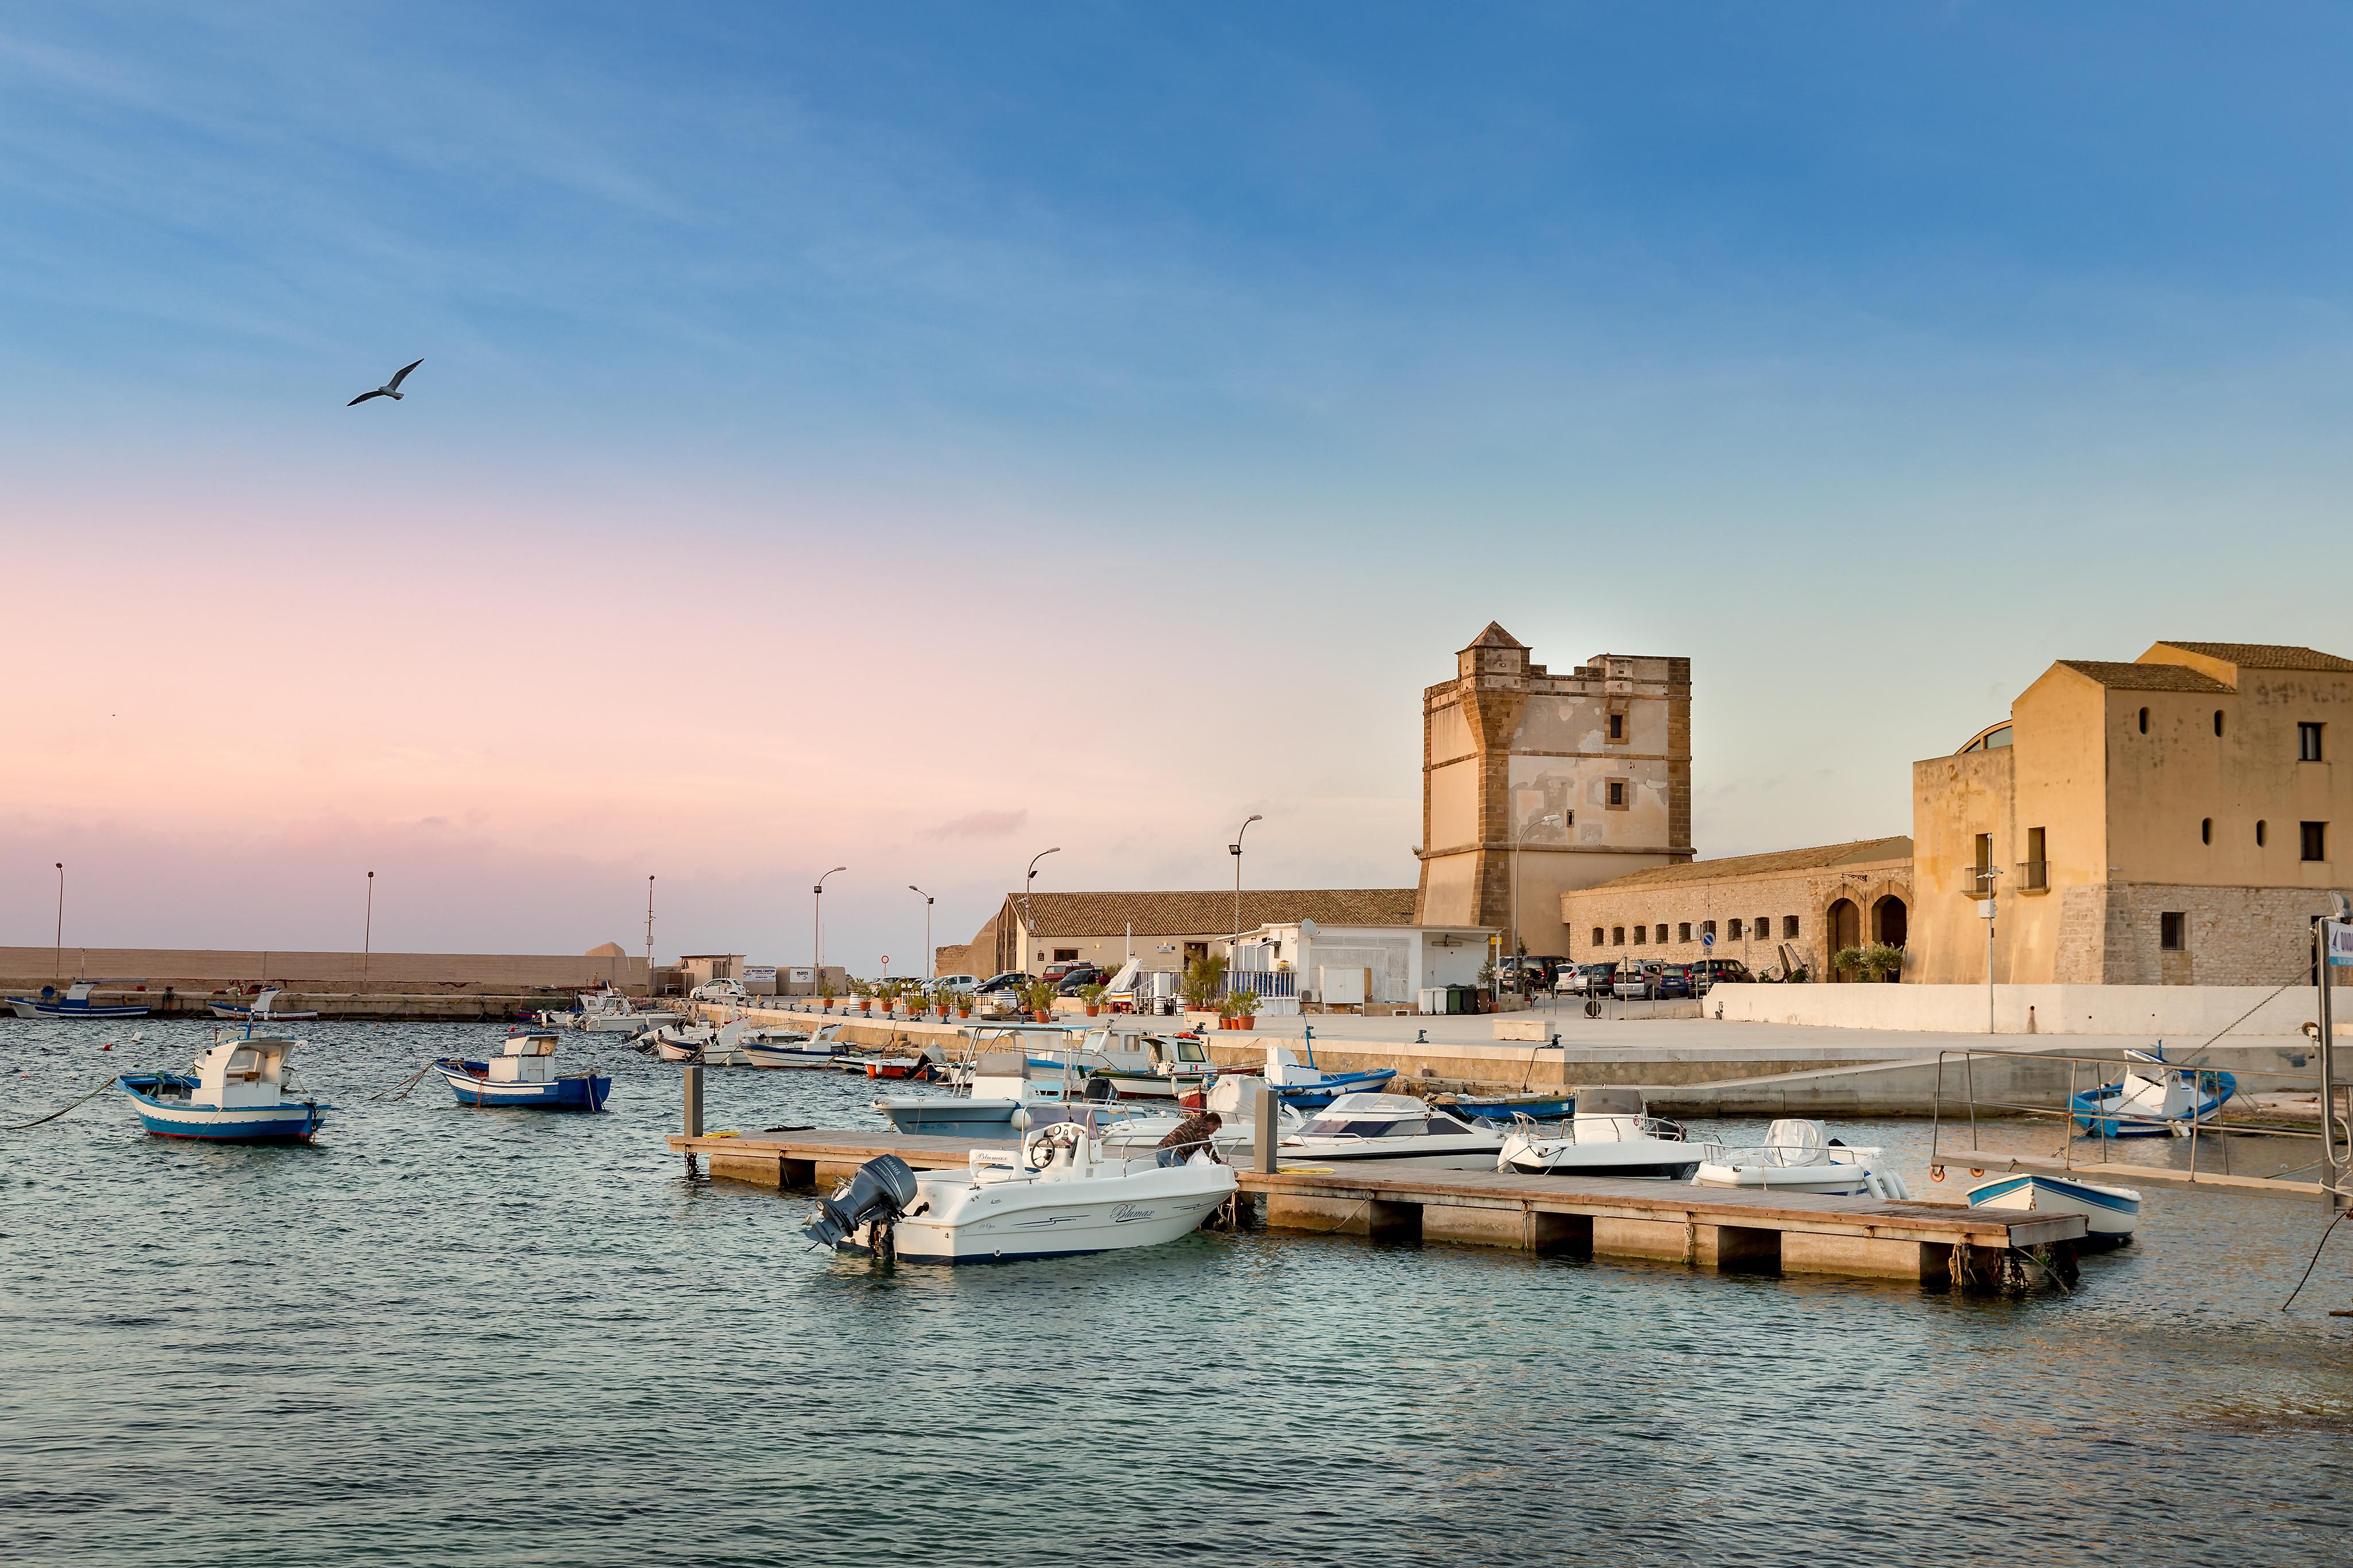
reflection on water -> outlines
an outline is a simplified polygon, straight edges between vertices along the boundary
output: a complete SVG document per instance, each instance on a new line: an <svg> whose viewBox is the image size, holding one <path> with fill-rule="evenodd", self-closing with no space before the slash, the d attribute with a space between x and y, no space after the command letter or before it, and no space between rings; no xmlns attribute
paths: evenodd
<svg viewBox="0 0 2353 1568"><path fill-rule="evenodd" d="M21 1563L1817 1563L1831 1552L1890 1563L2347 1562L2353 1394L2346 1356L2348 1226L2294 1314L2277 1311L2320 1233L2318 1202L2144 1187L2143 1245L2087 1261L2075 1296L1982 1300L1870 1282L1722 1276L1647 1262L1542 1260L1489 1250L1214 1234L1120 1258L887 1273L808 1251L796 1234L807 1200L686 1180L659 1140L677 1116L677 1072L597 1039L567 1035L565 1050L616 1074L615 1113L595 1119L460 1110L436 1080L396 1104L364 1098L489 1027L323 1026L296 1073L337 1107L313 1150L207 1148L146 1139L118 1096L11 1139L0 1194L0 1554ZM105 1026L0 1022L0 1122L39 1115L117 1068L185 1066L206 1028L147 1023L141 1044L101 1056ZM710 1125L878 1124L870 1085L828 1074L732 1072L709 1075ZM1833 1129L1904 1152L1906 1180L1927 1194L1925 1122Z"/></svg>

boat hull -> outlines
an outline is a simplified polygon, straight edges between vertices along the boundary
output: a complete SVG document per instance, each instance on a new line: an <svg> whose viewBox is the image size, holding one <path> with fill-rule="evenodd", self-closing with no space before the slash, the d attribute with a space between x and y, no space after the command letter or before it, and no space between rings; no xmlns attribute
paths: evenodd
<svg viewBox="0 0 2353 1568"><path fill-rule="evenodd" d="M2008 1211L2077 1214L2084 1217L2088 1237L2113 1245L2129 1241L2136 1228L2140 1202L2138 1193L2051 1175L2028 1173L1996 1177L1971 1186L1966 1194L1969 1207Z"/></svg>
<svg viewBox="0 0 2353 1568"><path fill-rule="evenodd" d="M738 1048L750 1066L765 1069L817 1069L833 1066L837 1054L830 1050L809 1051L788 1047L776 1047L747 1045Z"/></svg>
<svg viewBox="0 0 2353 1568"><path fill-rule="evenodd" d="M968 1193L959 1180L952 1189L963 1196L947 1222L920 1215L898 1220L893 1235L900 1261L948 1264L1006 1262L1079 1256L1166 1244L1195 1231L1227 1198L1236 1187L1232 1172L1226 1166L1179 1166L1116 1183L1007 1183ZM1112 1184L1124 1189L1115 1196L1087 1190Z"/></svg>
<svg viewBox="0 0 2353 1568"><path fill-rule="evenodd" d="M1703 1161L1693 1178L1695 1184L1704 1187L1794 1192L1831 1195L1858 1195L1870 1192L1871 1170L1859 1164L1833 1164L1771 1167L1749 1165L1726 1165Z"/></svg>
<svg viewBox="0 0 2353 1568"><path fill-rule="evenodd" d="M536 1083L493 1082L483 1077L484 1064L445 1060L434 1064L461 1104L488 1108L505 1108L594 1112L601 1110L609 1099L612 1080L607 1076L592 1074L573 1075Z"/></svg>
<svg viewBox="0 0 2353 1568"><path fill-rule="evenodd" d="M1599 1150L1583 1152L1572 1148L1552 1155L1536 1151L1511 1152L1502 1158L1499 1168L1525 1175L1585 1176L1688 1182L1694 1176L1702 1161L1696 1149L1686 1157L1633 1151L1605 1152Z"/></svg>
<svg viewBox="0 0 2353 1568"><path fill-rule="evenodd" d="M1378 1069L1358 1073L1329 1075L1321 1083L1273 1085L1276 1094L1285 1103L1301 1110L1319 1110L1328 1107L1334 1100L1344 1094L1379 1091L1396 1077L1395 1069Z"/></svg>
<svg viewBox="0 0 2353 1568"><path fill-rule="evenodd" d="M250 1009L220 1004L211 1004L208 1008L214 1017L224 1021L266 1025L287 1022L316 1021L321 1016L316 1010L256 1013Z"/></svg>
<svg viewBox="0 0 2353 1568"><path fill-rule="evenodd" d="M309 1142L315 1137L324 1107L307 1100L273 1106L220 1110L155 1097L127 1082L123 1085L146 1131L157 1136L199 1141L232 1142Z"/></svg>
<svg viewBox="0 0 2353 1568"><path fill-rule="evenodd" d="M96 1005L61 1001L47 1002L32 999L9 998L10 1005L21 1017L103 1020L137 1018L148 1016L152 1008L146 1005Z"/></svg>

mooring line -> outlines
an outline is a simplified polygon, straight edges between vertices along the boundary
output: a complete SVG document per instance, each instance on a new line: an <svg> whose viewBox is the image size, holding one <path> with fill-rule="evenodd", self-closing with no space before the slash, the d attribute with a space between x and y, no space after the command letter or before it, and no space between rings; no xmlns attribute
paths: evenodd
<svg viewBox="0 0 2353 1568"><path fill-rule="evenodd" d="M89 1093L59 1110L46 1116L24 1123L0 1128L0 1131L16 1131L26 1130L56 1120L93 1099L118 1081L118 1078L111 1077Z"/></svg>

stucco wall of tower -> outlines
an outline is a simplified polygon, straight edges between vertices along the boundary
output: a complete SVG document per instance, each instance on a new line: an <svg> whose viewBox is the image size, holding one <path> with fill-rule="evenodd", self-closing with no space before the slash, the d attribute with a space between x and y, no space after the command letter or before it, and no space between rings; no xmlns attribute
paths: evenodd
<svg viewBox="0 0 2353 1568"><path fill-rule="evenodd" d="M1974 895L1975 837L1982 832L1993 837L1993 862L2007 868L2011 859L2014 746L1923 760L1914 764L1914 884L1917 892L1910 946L1916 949L1907 978L1925 984L1955 984L1984 980L1986 938ZM2005 956L1997 952L1997 981L2010 981Z"/></svg>

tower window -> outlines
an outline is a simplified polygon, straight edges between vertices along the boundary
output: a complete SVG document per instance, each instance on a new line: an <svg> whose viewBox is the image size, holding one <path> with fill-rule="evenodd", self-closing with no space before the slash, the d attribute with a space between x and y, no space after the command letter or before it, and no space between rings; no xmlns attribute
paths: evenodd
<svg viewBox="0 0 2353 1568"><path fill-rule="evenodd" d="M2160 946L2164 952L2187 952L2186 935L2187 917L2183 911L2165 911L2160 914Z"/></svg>
<svg viewBox="0 0 2353 1568"><path fill-rule="evenodd" d="M2222 736L2224 728L2224 719L2223 710L2216 710L2213 715L2213 732L2218 738Z"/></svg>
<svg viewBox="0 0 2353 1568"><path fill-rule="evenodd" d="M2259 847L2264 847L2266 840L2266 822L2260 818L2255 825L2255 842Z"/></svg>
<svg viewBox="0 0 2353 1568"><path fill-rule="evenodd" d="M1625 720L1625 713L1613 711L1608 715L1609 740L1615 742L1624 741L1625 736L1624 725Z"/></svg>
<svg viewBox="0 0 2353 1568"><path fill-rule="evenodd" d="M1647 925L1638 924L1632 928L1633 933L1633 942L1636 946L1644 944L1647 939Z"/></svg>
<svg viewBox="0 0 2353 1568"><path fill-rule="evenodd" d="M2305 822L2300 825L2301 832L2301 859L2306 862L2322 862L2327 860L2326 833L2327 825L2324 822Z"/></svg>
<svg viewBox="0 0 2353 1568"><path fill-rule="evenodd" d="M1683 942L1689 942L1692 939L1692 928L1690 922L1686 921L1679 924L1677 941Z"/></svg>
<svg viewBox="0 0 2353 1568"><path fill-rule="evenodd" d="M1659 943L1663 944L1668 942L1668 925L1664 922L1661 922L1656 927L1655 938Z"/></svg>
<svg viewBox="0 0 2353 1568"><path fill-rule="evenodd" d="M1788 915L1783 918L1783 936L1785 940L1792 940L1799 937L1800 929L1799 916L1795 915Z"/></svg>
<svg viewBox="0 0 2353 1568"><path fill-rule="evenodd" d="M1728 939L1735 941L1744 940L1744 925L1741 918L1734 917L1729 920L1727 931Z"/></svg>
<svg viewBox="0 0 2353 1568"><path fill-rule="evenodd" d="M1626 805L1626 786L1624 781L1619 780L1608 781L1607 791L1607 805L1611 808L1623 809Z"/></svg>
<svg viewBox="0 0 2353 1568"><path fill-rule="evenodd" d="M2149 710L2147 707L2143 707L2138 710L2137 721L2139 732L2145 734L2148 731Z"/></svg>
<svg viewBox="0 0 2353 1568"><path fill-rule="evenodd" d="M1613 935L1612 940L1613 944L1621 947L1626 945L1626 934L1625 928L1621 926L1612 927Z"/></svg>
<svg viewBox="0 0 2353 1568"><path fill-rule="evenodd" d="M1771 917L1758 917L1753 921L1752 933L1755 940L1762 941L1770 940L1772 933L1772 925Z"/></svg>
<svg viewBox="0 0 2353 1568"><path fill-rule="evenodd" d="M1704 921L1703 928L1704 934L1709 937L1715 937L1717 932L1717 923L1713 921Z"/></svg>
<svg viewBox="0 0 2353 1568"><path fill-rule="evenodd" d="M2323 725L2316 722L2298 722L2299 761L2317 763L2323 760Z"/></svg>
<svg viewBox="0 0 2353 1568"><path fill-rule="evenodd" d="M1605 941L1603 928L1596 927L1591 930L1591 945L1598 948L1603 945Z"/></svg>
<svg viewBox="0 0 2353 1568"><path fill-rule="evenodd" d="M2201 843L2211 845L2211 818L2202 818L2200 826Z"/></svg>

